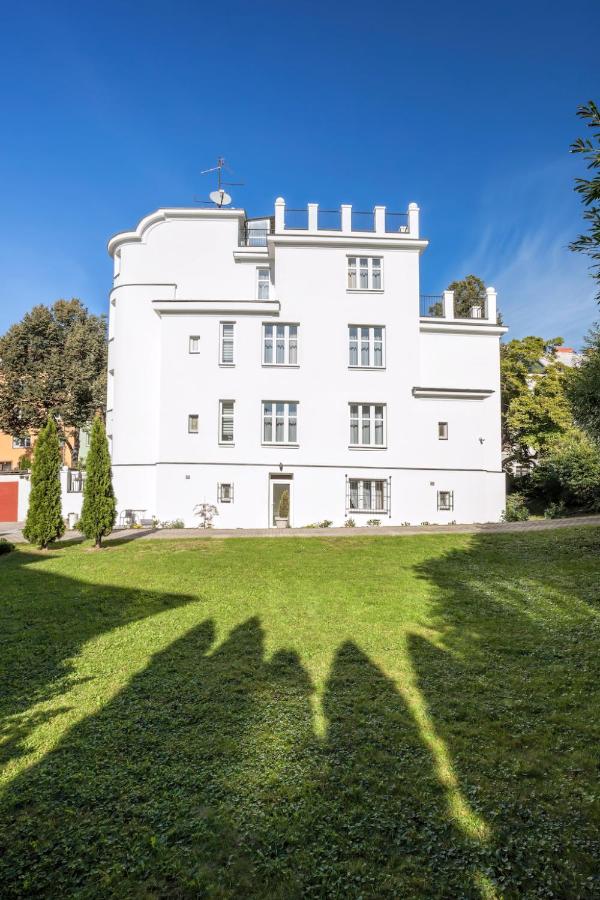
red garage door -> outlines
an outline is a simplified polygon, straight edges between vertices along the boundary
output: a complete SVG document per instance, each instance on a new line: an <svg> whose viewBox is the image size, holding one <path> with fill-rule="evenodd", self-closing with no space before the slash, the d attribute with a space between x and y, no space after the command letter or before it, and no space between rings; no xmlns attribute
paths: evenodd
<svg viewBox="0 0 600 900"><path fill-rule="evenodd" d="M0 521L5 522L16 522L18 517L18 481L2 483L0 480Z"/></svg>

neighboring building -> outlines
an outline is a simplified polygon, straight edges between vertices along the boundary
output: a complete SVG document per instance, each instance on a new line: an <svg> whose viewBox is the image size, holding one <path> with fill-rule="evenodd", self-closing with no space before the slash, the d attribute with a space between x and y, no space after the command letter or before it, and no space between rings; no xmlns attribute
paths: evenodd
<svg viewBox="0 0 600 900"><path fill-rule="evenodd" d="M575 367L579 365L583 356L573 348L560 346L556 348L555 355L555 360L568 367Z"/></svg>
<svg viewBox="0 0 600 900"><path fill-rule="evenodd" d="M330 518L338 526L350 517L359 525L378 518L383 524L498 521L505 506L505 479L501 466L499 338L508 330L497 324L495 291L488 288L486 309L475 308L470 319L454 319L452 292L436 297L419 298L419 259L428 242L419 236L419 209L411 203L406 214L389 214L383 206L363 215L344 205L336 214L311 204L303 211L288 210L279 198L272 218L248 219L242 209L161 209L144 218L134 231L116 235L108 245L114 261L114 285L110 296L107 425L120 518L183 519L187 526L198 524L194 507L205 502L218 506L217 527L300 526Z"/></svg>

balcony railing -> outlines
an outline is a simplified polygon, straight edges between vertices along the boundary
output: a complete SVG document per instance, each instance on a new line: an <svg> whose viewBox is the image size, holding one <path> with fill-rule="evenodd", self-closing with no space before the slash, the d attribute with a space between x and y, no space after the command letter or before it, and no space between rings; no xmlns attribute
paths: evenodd
<svg viewBox="0 0 600 900"><path fill-rule="evenodd" d="M444 310L443 295L420 295L420 317L423 318L429 317L436 318L440 318L444 317Z"/></svg>
<svg viewBox="0 0 600 900"><path fill-rule="evenodd" d="M270 226L253 226L246 223L244 230L243 239L242 237L243 244L241 245L248 247L267 247L267 237L270 232Z"/></svg>

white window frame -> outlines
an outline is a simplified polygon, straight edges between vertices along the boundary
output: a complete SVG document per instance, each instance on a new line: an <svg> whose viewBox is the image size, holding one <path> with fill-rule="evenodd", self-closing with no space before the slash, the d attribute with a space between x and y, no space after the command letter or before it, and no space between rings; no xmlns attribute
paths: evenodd
<svg viewBox="0 0 600 900"><path fill-rule="evenodd" d="M235 321L224 320L220 322L219 333L219 365L223 367L231 367L235 366ZM226 340L231 342L231 361L225 361L224 354ZM225 330L224 326L231 326L231 338L225 336Z"/></svg>
<svg viewBox="0 0 600 900"><path fill-rule="evenodd" d="M384 290L383 273L383 256L367 256L356 254L349 254L347 258L347 268L346 283L347 291L354 292L379 292Z"/></svg>
<svg viewBox="0 0 600 900"><path fill-rule="evenodd" d="M267 300L271 299L271 281L270 268L266 266L259 266L256 270L256 289L255 291L257 300ZM263 289L266 284L266 296L262 296ZM266 278L260 274L266 272L267 276Z"/></svg>
<svg viewBox="0 0 600 900"><path fill-rule="evenodd" d="M234 428L235 418L235 401L230 399L220 399L219 404L218 443L223 446L234 446L235 436ZM224 436L224 427L225 421L231 419L231 440L227 440ZM224 408L225 404L231 405L231 410L227 412Z"/></svg>
<svg viewBox="0 0 600 900"><path fill-rule="evenodd" d="M373 403L353 402L348 404L349 415L350 435L349 447L365 449L387 449L387 403ZM378 422L382 422L382 441L376 444L375 440ZM358 442L352 440L353 425L356 421ZM365 424L368 424L369 441L364 443ZM381 418L377 415L380 408L382 412ZM356 407L357 413L353 414Z"/></svg>
<svg viewBox="0 0 600 900"><path fill-rule="evenodd" d="M264 322L262 330L262 365L269 367L299 367L299 325L296 323ZM290 328L295 328L295 361L290 362L290 344L293 344L293 340L290 335ZM271 349L272 362L267 361L267 333L268 329L272 329L272 333L270 339L272 344ZM282 346L283 352L283 362L277 362L278 350ZM277 333L283 328L283 338Z"/></svg>
<svg viewBox="0 0 600 900"><path fill-rule="evenodd" d="M449 427L447 421L438 421L438 440L445 441L449 440Z"/></svg>
<svg viewBox="0 0 600 900"><path fill-rule="evenodd" d="M26 435L27 436L12 436L12 449L30 449L32 445L31 442L31 437Z"/></svg>
<svg viewBox="0 0 600 900"><path fill-rule="evenodd" d="M347 477L346 490L346 510L347 514L362 513L375 513L389 515L391 494L391 480L387 478L379 478L371 479ZM378 506L373 502L377 496L377 485L381 485L382 506ZM353 506L352 502L355 493L357 506ZM366 503L369 498L371 503Z"/></svg>
<svg viewBox="0 0 600 900"><path fill-rule="evenodd" d="M454 511L454 491L443 490L441 491L437 491L437 511ZM446 495L448 499L447 503L442 501L442 495Z"/></svg>
<svg viewBox="0 0 600 900"><path fill-rule="evenodd" d="M266 446L299 446L299 403L296 401L267 400L262 402L261 439L261 443ZM283 428L284 440L277 441L277 419L283 419ZM290 420L292 420L292 426L295 418L295 439L290 440ZM267 420L270 420L271 432L271 438L270 440L265 437L266 431ZM283 413L277 413L277 406L283 406ZM295 406L295 413L290 413L290 405ZM266 411L270 406L270 414Z"/></svg>
<svg viewBox="0 0 600 900"><path fill-rule="evenodd" d="M232 504L234 501L234 483L230 482L225 483L218 483L217 488L217 498L219 503L228 503Z"/></svg>
<svg viewBox="0 0 600 900"><path fill-rule="evenodd" d="M188 350L189 354L195 355L200 353L200 335L190 335L188 341Z"/></svg>
<svg viewBox="0 0 600 900"><path fill-rule="evenodd" d="M348 367L362 369L384 369L386 365L385 353L386 333L385 326L375 325L368 325L348 324ZM377 365L374 363L376 344L381 343L381 364ZM363 349L366 343L369 358L366 365L363 360ZM352 346L354 342L356 345L356 353L357 363L352 363ZM381 329L381 338L376 340L375 335L375 329ZM352 338L352 329L356 329L356 338ZM364 335L365 330L368 333Z"/></svg>
<svg viewBox="0 0 600 900"><path fill-rule="evenodd" d="M199 414L195 413L193 414L188 414L188 434L199 434ZM193 420L195 420L195 428L194 426Z"/></svg>

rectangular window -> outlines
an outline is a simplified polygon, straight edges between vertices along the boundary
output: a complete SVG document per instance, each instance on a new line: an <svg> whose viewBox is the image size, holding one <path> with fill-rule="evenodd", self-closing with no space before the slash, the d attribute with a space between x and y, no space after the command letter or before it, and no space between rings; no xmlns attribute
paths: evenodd
<svg viewBox="0 0 600 900"><path fill-rule="evenodd" d="M270 295L270 268L257 268L257 299L262 300L268 300Z"/></svg>
<svg viewBox="0 0 600 900"><path fill-rule="evenodd" d="M189 414L188 417L188 432L191 434L197 434L199 430L199 418L198 414Z"/></svg>
<svg viewBox="0 0 600 900"><path fill-rule="evenodd" d="M198 354L200 351L200 337L196 335L189 337L189 354Z"/></svg>
<svg viewBox="0 0 600 900"><path fill-rule="evenodd" d="M348 479L348 485L346 509L349 512L357 511L387 513L389 509L389 484L387 480Z"/></svg>
<svg viewBox="0 0 600 900"><path fill-rule="evenodd" d="M225 366L234 365L234 323L228 322L221 322L220 345L220 364Z"/></svg>
<svg viewBox="0 0 600 900"><path fill-rule="evenodd" d="M263 401L263 443L294 444L298 443L297 409L299 405L295 402L273 401Z"/></svg>
<svg viewBox="0 0 600 900"><path fill-rule="evenodd" d="M385 447L385 404L350 404L350 446L375 447Z"/></svg>
<svg viewBox="0 0 600 900"><path fill-rule="evenodd" d="M12 445L13 449L25 449L31 447L31 437L27 436L24 437L20 436L13 436L12 441Z"/></svg>
<svg viewBox="0 0 600 900"><path fill-rule="evenodd" d="M349 367L383 368L385 364L384 343L384 336L385 330L383 326L369 326L349 325Z"/></svg>
<svg viewBox="0 0 600 900"><path fill-rule="evenodd" d="M84 484L86 472L82 471L70 469L68 472L67 483L67 492L72 493L82 493Z"/></svg>
<svg viewBox="0 0 600 900"><path fill-rule="evenodd" d="M294 366L298 364L298 325L274 324L263 324L263 364L268 365L287 365Z"/></svg>
<svg viewBox="0 0 600 900"><path fill-rule="evenodd" d="M348 290L382 290L382 257L356 257L352 256L348 258L348 275L347 286Z"/></svg>
<svg viewBox="0 0 600 900"><path fill-rule="evenodd" d="M219 424L219 443L226 444L232 444L234 440L234 401L230 400L221 400L219 414L220 419Z"/></svg>
<svg viewBox="0 0 600 900"><path fill-rule="evenodd" d="M437 491L437 509L440 511L452 511L454 508L454 500L453 491Z"/></svg>
<svg viewBox="0 0 600 900"><path fill-rule="evenodd" d="M0 472L4 472L4 473L13 471L12 470L12 463L9 461L0 461Z"/></svg>
<svg viewBox="0 0 600 900"><path fill-rule="evenodd" d="M448 422L438 422L438 440L448 440Z"/></svg>
<svg viewBox="0 0 600 900"><path fill-rule="evenodd" d="M233 483L219 483L217 493L218 498L218 502L225 503L233 503L234 495L234 487Z"/></svg>

